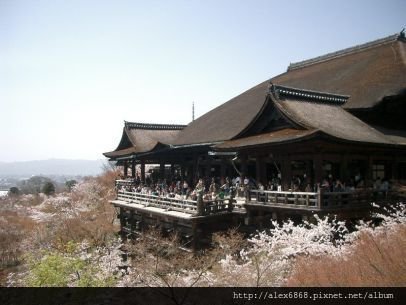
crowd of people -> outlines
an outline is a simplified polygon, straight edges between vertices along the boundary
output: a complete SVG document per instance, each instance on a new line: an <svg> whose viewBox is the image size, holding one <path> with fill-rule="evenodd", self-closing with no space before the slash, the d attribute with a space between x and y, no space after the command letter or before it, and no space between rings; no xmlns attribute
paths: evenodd
<svg viewBox="0 0 406 305"><path fill-rule="evenodd" d="M267 184L263 184L247 177L242 178L238 177L231 179L229 177L221 178L208 177L200 178L196 184L183 180L178 177L169 181L165 179L154 181L148 177L144 184L138 176L134 179L127 179L130 183L118 186L128 191L144 194L174 198L179 199L196 200L200 193L205 200L210 200L223 199L231 195L246 198L250 196L250 190L277 191L310 192L317 192L320 190L324 192L349 192L358 189L365 188L365 183L359 174L344 182L341 180L330 175L326 176L321 182L310 184L310 179L305 175L295 175L289 185L282 186L280 176L275 176L270 179ZM373 184L374 191L387 193L390 187L389 181L378 177Z"/></svg>
<svg viewBox="0 0 406 305"><path fill-rule="evenodd" d="M327 192L350 192L359 189L372 188L374 192L388 192L390 185L389 181L386 179L382 179L379 177L374 181L372 185L366 185L364 180L360 175L356 175L345 181L338 178L333 178L333 176L329 175L322 180L321 183L317 183L313 185L309 183L301 183L300 178L296 178L296 180L292 182L291 190L295 191L316 192L320 190Z"/></svg>
<svg viewBox="0 0 406 305"><path fill-rule="evenodd" d="M171 198L196 200L200 192L206 200L222 199L231 194L233 186L228 177L218 183L215 178L207 179L202 178L198 180L197 185L192 185L189 181L178 179L174 179L168 182L166 179L155 181L147 178L144 184L138 178L132 179L131 183L117 186L129 191L144 194L167 197Z"/></svg>

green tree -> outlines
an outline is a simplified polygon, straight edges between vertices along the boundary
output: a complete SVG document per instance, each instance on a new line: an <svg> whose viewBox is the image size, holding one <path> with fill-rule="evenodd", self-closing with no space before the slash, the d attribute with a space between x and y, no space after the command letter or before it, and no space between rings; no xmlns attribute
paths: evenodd
<svg viewBox="0 0 406 305"><path fill-rule="evenodd" d="M43 187L42 190L43 193L48 196L54 194L55 192L55 187L53 183L51 182L46 182Z"/></svg>
<svg viewBox="0 0 406 305"><path fill-rule="evenodd" d="M47 182L52 182L49 178L41 176L34 176L26 180L21 181L18 186L19 186L21 192L25 194L37 194L41 192L44 186Z"/></svg>
<svg viewBox="0 0 406 305"><path fill-rule="evenodd" d="M103 287L114 286L116 281L113 275L99 277L101 269L91 259L82 258L79 251L76 243L71 241L60 246L59 250L43 250L40 256L34 255L27 255L29 271L25 279L25 285L31 287L65 287L69 286L84 287Z"/></svg>
<svg viewBox="0 0 406 305"><path fill-rule="evenodd" d="M20 191L17 187L11 187L9 190L8 194L14 196L15 196L19 195Z"/></svg>
<svg viewBox="0 0 406 305"><path fill-rule="evenodd" d="M65 185L69 192L71 191L73 187L77 184L77 181L75 180L69 180L65 182Z"/></svg>
<svg viewBox="0 0 406 305"><path fill-rule="evenodd" d="M69 282L69 276L74 273L77 269L81 267L81 262L77 259L68 258L58 253L49 253L42 258L42 260L30 263L31 267L31 273L27 280L27 285L35 287L66 287Z"/></svg>

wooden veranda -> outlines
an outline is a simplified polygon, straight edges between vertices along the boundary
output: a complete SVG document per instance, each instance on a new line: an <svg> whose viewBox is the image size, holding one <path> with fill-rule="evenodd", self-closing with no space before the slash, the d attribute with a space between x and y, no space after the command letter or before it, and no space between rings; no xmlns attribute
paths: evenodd
<svg viewBox="0 0 406 305"><path fill-rule="evenodd" d="M184 245L194 250L209 245L211 241L211 233L236 227L246 232L254 225L255 229L262 229L271 226L271 220L286 220L287 218L313 220L315 215L335 215L347 219L363 217L369 214L371 203L385 204L396 199L392 192L385 193L368 190L358 190L343 192L326 192L322 190L314 192L274 191L250 190L247 197L236 197L228 196L222 199L218 198L211 200L194 200L146 194L120 189L123 185L128 187L132 182L122 180L117 181L118 189L116 199L111 201L117 212L117 216L120 220L122 237L129 237L139 234L150 228L159 229L165 234L173 232L177 232L181 238Z"/></svg>

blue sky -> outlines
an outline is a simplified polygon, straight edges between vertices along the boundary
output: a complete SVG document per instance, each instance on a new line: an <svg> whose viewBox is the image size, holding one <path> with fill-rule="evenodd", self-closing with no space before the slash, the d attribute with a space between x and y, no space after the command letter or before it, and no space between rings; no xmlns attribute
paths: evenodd
<svg viewBox="0 0 406 305"><path fill-rule="evenodd" d="M115 148L120 138L124 120L157 123L187 123L191 121L191 109L193 100L197 117L255 85L285 71L289 63L310 58L396 33L406 26L406 0L368 1L220 1L83 1L0 0L0 136L1 142L0 161L16 161L57 158L92 159L102 158L101 153Z"/></svg>

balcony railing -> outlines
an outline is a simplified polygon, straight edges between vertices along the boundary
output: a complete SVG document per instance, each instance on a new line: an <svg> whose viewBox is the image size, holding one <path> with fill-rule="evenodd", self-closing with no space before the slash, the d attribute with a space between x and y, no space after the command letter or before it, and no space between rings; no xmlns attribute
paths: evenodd
<svg viewBox="0 0 406 305"><path fill-rule="evenodd" d="M369 206L373 202L380 202L385 201L390 197L390 193L377 192L371 189L361 189L363 190L358 190L343 192L325 192L321 190L317 192L299 192L277 191L250 190L251 199L246 203L260 204L272 206L276 206L295 209L323 210L334 209L341 209L365 206Z"/></svg>
<svg viewBox="0 0 406 305"><path fill-rule="evenodd" d="M116 188L129 187L135 186L135 184L134 179L119 179L115 181L115 184Z"/></svg>
<svg viewBox="0 0 406 305"><path fill-rule="evenodd" d="M383 202L390 198L391 193L376 192L372 189L357 190L342 192L328 192L321 190L317 192L266 191L264 190L251 190L249 199L244 202L247 204L253 204L295 209L318 210L332 210L368 206L373 202ZM169 211L176 211L194 215L207 215L224 212L238 211L245 212L244 204L237 204L235 199L225 198L226 199L203 200L202 209L198 208L197 201L186 199L173 198L166 196L159 196L140 193L131 191L131 187L134 185L132 180L117 180L116 184L118 191L118 199L127 203L136 203L146 207L151 206L163 209ZM242 203L240 198L237 202Z"/></svg>
<svg viewBox="0 0 406 305"><path fill-rule="evenodd" d="M268 205L277 205L286 207L297 208L308 208L312 209L317 208L318 204L318 193L310 192L298 192L276 191L250 190L252 200L248 203L254 203Z"/></svg>
<svg viewBox="0 0 406 305"><path fill-rule="evenodd" d="M117 199L126 203L132 204L133 203L147 207L154 207L162 209L165 211L176 211L184 213L191 214L195 216L202 216L214 214L222 212L231 212L234 206L230 198L211 200L203 200L202 209L198 215L198 208L197 201L173 198L166 196L159 196L126 191L124 190L119 190L117 194Z"/></svg>

